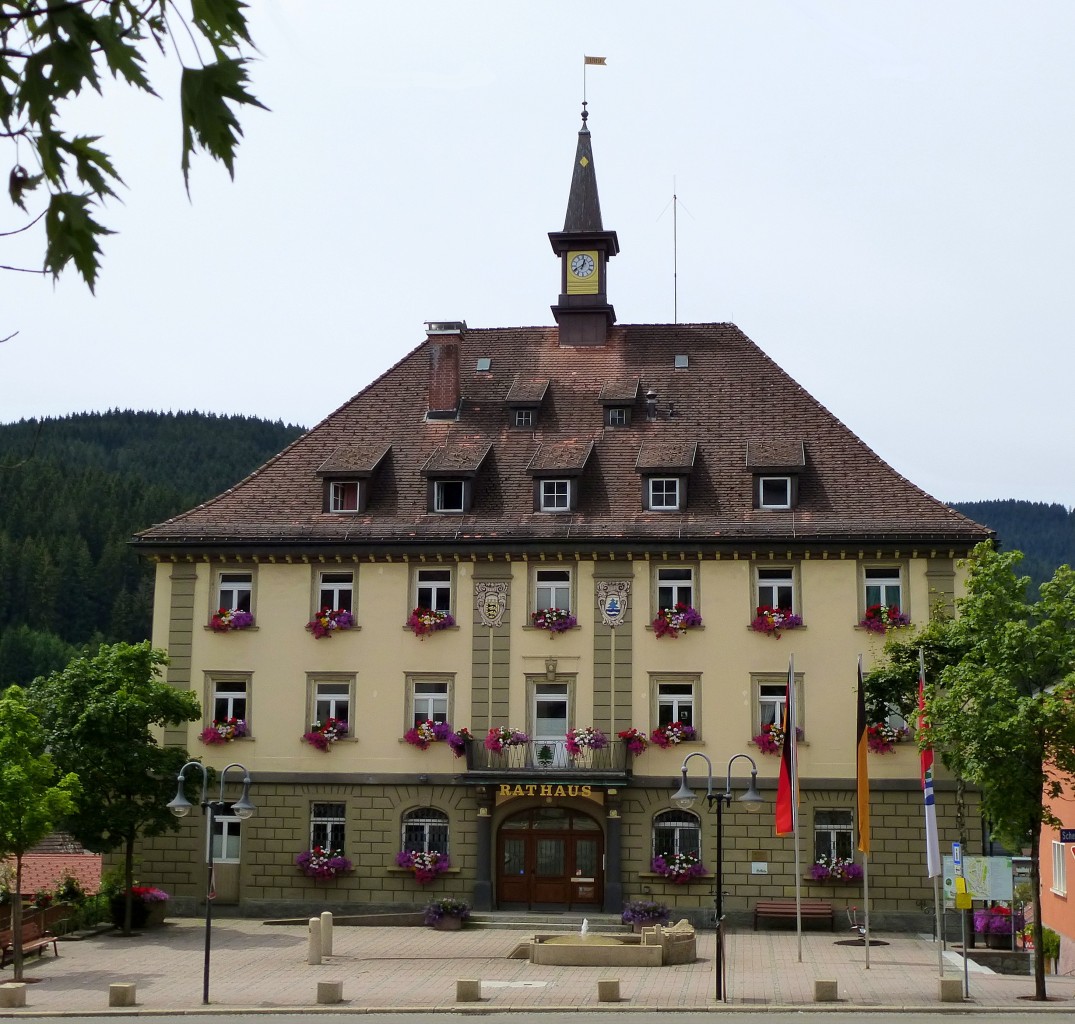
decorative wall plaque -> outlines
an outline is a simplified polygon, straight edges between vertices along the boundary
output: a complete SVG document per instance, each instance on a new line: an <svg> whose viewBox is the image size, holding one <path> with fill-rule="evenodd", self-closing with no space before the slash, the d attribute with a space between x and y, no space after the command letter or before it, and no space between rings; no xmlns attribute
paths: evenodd
<svg viewBox="0 0 1075 1024"><path fill-rule="evenodd" d="M618 581L600 581L597 585L597 592L598 602L604 624L614 628L623 623L626 615L632 582L628 580Z"/></svg>
<svg viewBox="0 0 1075 1024"><path fill-rule="evenodd" d="M478 613L482 625L490 628L500 626L506 607L508 582L475 582L475 589Z"/></svg>

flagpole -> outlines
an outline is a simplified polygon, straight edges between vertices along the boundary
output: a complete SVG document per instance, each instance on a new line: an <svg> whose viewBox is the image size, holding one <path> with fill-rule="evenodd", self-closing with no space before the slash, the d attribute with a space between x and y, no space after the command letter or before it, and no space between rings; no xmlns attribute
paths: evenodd
<svg viewBox="0 0 1075 1024"><path fill-rule="evenodd" d="M865 969L870 969L870 912L868 866L868 854L863 852L862 856L863 872L864 923L865 957Z"/></svg>
<svg viewBox="0 0 1075 1024"><path fill-rule="evenodd" d="M856 820L857 846L862 855L864 912L865 969L870 969L870 907L868 869L869 855L871 847L870 798L868 766L868 723L865 699L865 688L863 676L863 656L859 654L857 663L856 738Z"/></svg>
<svg viewBox="0 0 1075 1024"><path fill-rule="evenodd" d="M792 702L792 713L789 718L791 776L792 786L792 812L796 908L797 948L798 963L802 963L802 930L801 875L798 794L797 737L797 702L795 698L795 684L794 657L792 653L789 658L789 696Z"/></svg>
<svg viewBox="0 0 1075 1024"><path fill-rule="evenodd" d="M945 942L943 934L943 921L940 884L940 875L933 878L937 940L938 963L939 977L944 978L944 950Z"/></svg>
<svg viewBox="0 0 1075 1024"><path fill-rule="evenodd" d="M940 977L944 977L944 940L940 880L942 869L937 830L933 772L934 759L931 744L921 750L921 770L924 801L927 872L934 884L935 915L938 951L938 968ZM926 727L925 718L925 669L924 650L919 648L919 715L918 722L919 740ZM965 944L964 942L964 964L966 969ZM968 988L965 981L965 993Z"/></svg>

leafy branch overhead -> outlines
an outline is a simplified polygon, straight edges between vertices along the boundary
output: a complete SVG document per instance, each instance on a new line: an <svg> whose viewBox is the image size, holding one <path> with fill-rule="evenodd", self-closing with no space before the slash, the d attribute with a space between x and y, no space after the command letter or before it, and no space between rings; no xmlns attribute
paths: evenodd
<svg viewBox="0 0 1075 1024"><path fill-rule="evenodd" d="M0 137L10 141L14 153L7 183L12 204L37 221L44 213L45 243L43 270L56 278L71 262L93 291L100 266L100 240L112 232L98 219L97 208L123 181L97 136L68 134L60 125L61 104L78 96L88 86L100 94L103 74L157 96L146 74L144 48L152 44L163 54L174 51L181 65L180 104L182 143L181 167L189 193L190 156L198 148L223 163L233 177L235 152L242 132L235 108L245 104L265 108L247 88L246 50L253 47L242 0L142 0L69 0L63 4L34 0L0 0Z"/></svg>

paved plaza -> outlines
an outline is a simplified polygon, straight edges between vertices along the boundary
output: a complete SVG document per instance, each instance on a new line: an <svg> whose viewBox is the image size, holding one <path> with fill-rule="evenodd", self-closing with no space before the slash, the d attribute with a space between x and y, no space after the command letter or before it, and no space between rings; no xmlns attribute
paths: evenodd
<svg viewBox="0 0 1075 1024"><path fill-rule="evenodd" d="M699 933L697 963L656 968L543 967L506 956L528 933L503 929L468 929L450 934L426 928L334 927L333 954L317 966L306 964L308 937L305 925L267 925L243 918L214 921L211 968L211 1009L221 1012L291 1010L315 1006L318 981L342 981L344 1003L323 1008L347 1012L390 1010L695 1009L714 1009L713 933ZM836 980L839 1000L827 1008L909 1009L1039 1009L1070 1013L1075 1009L1075 978L1049 977L1049 1004L1026 1001L1033 991L1032 978L988 973L971 965L969 1004L940 1003L936 948L929 938L903 934L878 934L887 944L871 947L868 970L864 947L838 944L848 936L823 932L804 933L802 963L798 963L795 931L732 932L727 939L729 1006L737 1009L820 1008L814 1001L814 980ZM0 1010L0 1015L84 1013L107 1010L110 982L133 982L137 987L136 1012L192 1011L202 1007L204 928L202 920L188 917L126 939L111 931L78 941L61 941L59 955L27 960L26 1010ZM456 1004L456 979L481 979L481 1003ZM597 981L619 978L621 1002L598 1003ZM962 959L950 952L945 961L949 977L962 977ZM0 975L2 983L12 980L10 965Z"/></svg>

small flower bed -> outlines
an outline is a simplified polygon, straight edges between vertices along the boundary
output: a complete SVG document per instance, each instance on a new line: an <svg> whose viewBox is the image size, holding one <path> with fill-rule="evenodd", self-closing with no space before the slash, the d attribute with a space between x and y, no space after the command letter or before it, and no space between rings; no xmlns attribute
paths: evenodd
<svg viewBox="0 0 1075 1024"><path fill-rule="evenodd" d="M974 912L974 929L976 933L1011 936L1015 925L1022 927L1021 915L1014 915L1009 907L998 904L990 908L983 908Z"/></svg>
<svg viewBox="0 0 1075 1024"><path fill-rule="evenodd" d="M235 717L230 718L214 720L212 724L201 732L199 737L202 742L208 745L220 745L248 735L247 723L243 720Z"/></svg>
<svg viewBox="0 0 1075 1024"><path fill-rule="evenodd" d="M870 752L881 754L891 752L896 744L901 743L909 739L911 735L910 727L895 728L887 723L878 723L867 727L867 745Z"/></svg>
<svg viewBox="0 0 1075 1024"><path fill-rule="evenodd" d="M324 722L318 721L313 722L309 731L303 734L302 740L322 751L327 752L333 744L341 737L348 734L348 722L334 717L328 717Z"/></svg>
<svg viewBox="0 0 1075 1024"><path fill-rule="evenodd" d="M352 628L355 624L354 616L350 611L342 609L334 610L324 608L305 626L306 630L311 632L316 639L325 638L331 638L332 633L336 630L346 630Z"/></svg>
<svg viewBox="0 0 1075 1024"><path fill-rule="evenodd" d="M901 612L898 605L883 606L879 604L874 604L866 608L864 618L860 621L859 625L872 632L883 634L889 629L910 626L910 616Z"/></svg>
<svg viewBox="0 0 1075 1024"><path fill-rule="evenodd" d="M761 605L756 610L756 614L750 625L754 631L766 634L779 639L783 631L797 628L803 625L802 617L787 610L766 605Z"/></svg>
<svg viewBox="0 0 1075 1024"><path fill-rule="evenodd" d="M484 740L484 746L489 750L495 753L501 753L505 748L523 745L529 741L528 734L510 727L493 727L488 732Z"/></svg>
<svg viewBox="0 0 1075 1024"><path fill-rule="evenodd" d="M413 610L407 621L407 626L421 639L434 632L452 627L456 624L453 616L449 613L418 607Z"/></svg>
<svg viewBox="0 0 1075 1024"><path fill-rule="evenodd" d="M577 757L585 750L600 750L608 745L608 739L602 731L592 726L570 729L566 734L566 748L569 754Z"/></svg>
<svg viewBox="0 0 1075 1024"><path fill-rule="evenodd" d="M318 845L309 850L302 852L295 857L295 864L307 877L323 879L335 878L340 874L351 870L353 865L351 861L338 850L329 850Z"/></svg>
<svg viewBox="0 0 1075 1024"><path fill-rule="evenodd" d="M671 748L685 741L693 740L696 735L695 729L691 726L677 721L673 721L654 730L650 735L650 739L663 749Z"/></svg>
<svg viewBox="0 0 1075 1024"><path fill-rule="evenodd" d="M427 925L434 925L446 917L459 919L464 922L469 918L471 911L469 904L462 900L452 897L445 897L431 903L426 907L424 920Z"/></svg>
<svg viewBox="0 0 1075 1024"><path fill-rule="evenodd" d="M536 611L531 615L532 623L535 628L547 630L552 633L564 632L577 626L577 619L568 610L556 608L547 608Z"/></svg>
<svg viewBox="0 0 1075 1024"><path fill-rule="evenodd" d="M768 754L777 754L782 751L785 733L782 727L774 723L770 723L762 726L761 732L752 738L761 753ZM804 734L802 729L796 727L796 740L802 741Z"/></svg>
<svg viewBox="0 0 1075 1024"><path fill-rule="evenodd" d="M158 903L166 902L170 899L170 895L165 891L157 887L151 886L134 885L131 889L133 896L138 900L145 904L150 905Z"/></svg>
<svg viewBox="0 0 1075 1024"><path fill-rule="evenodd" d="M254 623L254 617L250 612L241 610L232 610L221 608L211 616L210 626L214 631L223 632L246 629L251 627Z"/></svg>
<svg viewBox="0 0 1075 1024"><path fill-rule="evenodd" d="M463 727L449 734L447 741L448 745L455 757L465 757L467 750L467 744L473 741L473 736L467 727Z"/></svg>
<svg viewBox="0 0 1075 1024"><path fill-rule="evenodd" d="M702 617L694 608L679 601L674 608L662 608L652 623L653 630L657 638L668 636L678 638L680 632L702 625Z"/></svg>
<svg viewBox="0 0 1075 1024"><path fill-rule="evenodd" d="M645 925L666 924L671 916L668 906L662 903L648 900L636 900L625 903L621 918L622 923Z"/></svg>
<svg viewBox="0 0 1075 1024"><path fill-rule="evenodd" d="M625 742L628 751L636 757L644 753L648 745L649 741L645 732L641 731L633 727L617 734L619 738Z"/></svg>
<svg viewBox="0 0 1075 1024"><path fill-rule="evenodd" d="M809 876L816 881L823 882L827 881L849 883L860 881L863 875L862 867L847 858L837 857L833 858L823 855L809 868Z"/></svg>
<svg viewBox="0 0 1075 1024"><path fill-rule="evenodd" d="M401 851L396 858L396 864L400 867L412 870L418 883L423 886L434 880L437 876L450 868L450 861L447 855L441 854L435 851Z"/></svg>
<svg viewBox="0 0 1075 1024"><path fill-rule="evenodd" d="M451 726L447 723L427 720L404 732L404 739L409 743L423 750L427 749L433 742L447 741L452 733Z"/></svg>
<svg viewBox="0 0 1075 1024"><path fill-rule="evenodd" d="M655 873L668 879L675 884L685 884L708 873L696 855L680 853L666 857L662 856L654 857L651 863L651 870Z"/></svg>

